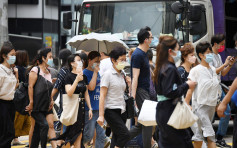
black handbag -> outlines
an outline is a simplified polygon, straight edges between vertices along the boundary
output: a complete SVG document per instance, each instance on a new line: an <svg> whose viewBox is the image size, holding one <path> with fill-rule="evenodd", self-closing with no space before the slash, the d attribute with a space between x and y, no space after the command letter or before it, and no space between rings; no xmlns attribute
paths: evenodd
<svg viewBox="0 0 237 148"><path fill-rule="evenodd" d="M15 92L13 101L15 106L16 111L23 115L27 115L29 113L25 111L25 107L29 104L28 87L28 83L21 82Z"/></svg>
<svg viewBox="0 0 237 148"><path fill-rule="evenodd" d="M124 78L126 86L126 91L125 89L124 97L126 105L126 109L127 119L129 119L133 118L137 116L135 107L134 102L135 101L133 97L130 95L129 94L129 90L127 82L126 84L125 76Z"/></svg>

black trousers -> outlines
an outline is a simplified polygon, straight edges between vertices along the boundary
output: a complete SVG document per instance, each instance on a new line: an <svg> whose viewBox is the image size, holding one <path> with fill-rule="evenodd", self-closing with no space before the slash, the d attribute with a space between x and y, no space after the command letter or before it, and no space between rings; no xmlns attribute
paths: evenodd
<svg viewBox="0 0 237 148"><path fill-rule="evenodd" d="M114 148L116 146L120 147L124 147L125 145L129 140L130 139L129 132L125 124L126 122L126 115L125 113L121 114L121 109L106 109L105 112L105 119L109 125L112 130L113 133L111 143L111 148Z"/></svg>
<svg viewBox="0 0 237 148"><path fill-rule="evenodd" d="M165 101L162 101L158 103L156 111L156 120L159 130L159 137L158 142L159 148L193 148L192 142L191 140L191 136L188 130L189 129L181 129L179 130L172 127L167 124L168 121L176 105L176 104L173 103L173 100L169 100Z"/></svg>
<svg viewBox="0 0 237 148"><path fill-rule="evenodd" d="M15 110L14 106L13 101L5 101L0 99L0 148L11 148L11 141L14 139L15 135L14 122L15 114Z"/></svg>
<svg viewBox="0 0 237 148"><path fill-rule="evenodd" d="M40 141L41 143L41 148L46 148L47 142L47 137L49 128L48 123L46 119L47 112L34 112L34 110L31 114L32 117L34 118L35 122L34 130L32 138L31 146L29 147L34 148L38 148L39 144Z"/></svg>
<svg viewBox="0 0 237 148"><path fill-rule="evenodd" d="M153 126L145 126L139 123L137 125L133 127L130 131L130 140L139 135L140 134L142 134L143 146L145 148L151 148L152 131ZM139 111L141 111L142 103L143 105L144 100L150 100L150 98L149 93L145 90L141 88L137 88L136 95L136 103L138 107Z"/></svg>

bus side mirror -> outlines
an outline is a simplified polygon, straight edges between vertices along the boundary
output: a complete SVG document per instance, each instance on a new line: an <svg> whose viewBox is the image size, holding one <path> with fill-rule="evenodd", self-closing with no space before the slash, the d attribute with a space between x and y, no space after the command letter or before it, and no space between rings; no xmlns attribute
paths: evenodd
<svg viewBox="0 0 237 148"><path fill-rule="evenodd" d="M178 1L173 3L172 2L171 9L175 14L180 14L184 11L184 7L182 3Z"/></svg>
<svg viewBox="0 0 237 148"><path fill-rule="evenodd" d="M190 11L189 16L189 21L200 21L202 16L202 14L205 8L203 8L203 6L199 4L192 4L191 6L190 4L189 11Z"/></svg>
<svg viewBox="0 0 237 148"><path fill-rule="evenodd" d="M200 24L203 22L199 21L193 21L195 22L190 22L189 26L190 24L190 35L197 35L202 34L203 28L200 28L204 25Z"/></svg>
<svg viewBox="0 0 237 148"><path fill-rule="evenodd" d="M71 29L72 27L72 12L66 12L64 13L63 14L63 28L66 29Z"/></svg>

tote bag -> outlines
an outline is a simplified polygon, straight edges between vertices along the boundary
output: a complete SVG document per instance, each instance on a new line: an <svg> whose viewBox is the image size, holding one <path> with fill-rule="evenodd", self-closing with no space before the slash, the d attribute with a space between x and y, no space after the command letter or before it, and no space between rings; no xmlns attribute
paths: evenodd
<svg viewBox="0 0 237 148"><path fill-rule="evenodd" d="M73 94L70 98L67 94L63 94L63 111L60 118L60 122L67 126L72 125L77 121L78 112L79 106L79 94Z"/></svg>
<svg viewBox="0 0 237 148"><path fill-rule="evenodd" d="M59 120L57 114L57 113L54 107L52 108L53 112L53 121L58 121Z"/></svg>
<svg viewBox="0 0 237 148"><path fill-rule="evenodd" d="M140 113L138 118L138 122L145 126L153 126L157 125L156 120L156 111L157 103L159 102L148 100L144 100Z"/></svg>
<svg viewBox="0 0 237 148"><path fill-rule="evenodd" d="M198 118L191 110L185 101L179 101L176 106L167 124L171 126L176 129L185 129L192 126L198 119Z"/></svg>

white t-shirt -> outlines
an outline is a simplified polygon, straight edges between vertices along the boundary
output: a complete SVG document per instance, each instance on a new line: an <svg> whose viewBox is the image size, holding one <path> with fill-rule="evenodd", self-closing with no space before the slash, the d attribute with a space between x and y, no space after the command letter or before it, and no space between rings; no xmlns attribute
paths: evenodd
<svg viewBox="0 0 237 148"><path fill-rule="evenodd" d="M216 106L218 97L221 95L221 88L219 83L218 76L216 73L216 69L212 66L211 67L210 65L211 69L209 69L200 64L193 68L192 68L189 74L188 79L189 79L198 83L193 93L192 98L192 105L195 109L196 107L196 105L203 105Z"/></svg>
<svg viewBox="0 0 237 148"><path fill-rule="evenodd" d="M218 68L222 66L223 64L220 54L217 54L213 53L214 57L213 56L213 61L209 64L215 68ZM221 83L221 71L218 75L218 79Z"/></svg>
<svg viewBox="0 0 237 148"><path fill-rule="evenodd" d="M125 104L124 96L124 92L126 88L126 86L124 78L122 74L121 73L119 74L113 67L111 68L105 72L103 77L102 77L100 86L108 88L107 94L105 100L105 109L121 109L122 111L122 113L126 111Z"/></svg>
<svg viewBox="0 0 237 148"><path fill-rule="evenodd" d="M99 71L101 78L103 75L107 70L112 68L112 63L110 58L107 58L100 61L100 71Z"/></svg>
<svg viewBox="0 0 237 148"><path fill-rule="evenodd" d="M0 65L0 99L2 100L6 100L8 101L13 100L15 91L15 87L16 87L17 80L12 70L1 64Z"/></svg>

